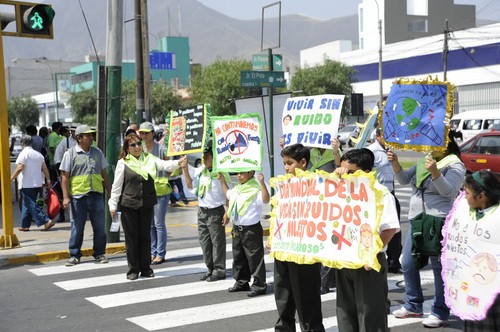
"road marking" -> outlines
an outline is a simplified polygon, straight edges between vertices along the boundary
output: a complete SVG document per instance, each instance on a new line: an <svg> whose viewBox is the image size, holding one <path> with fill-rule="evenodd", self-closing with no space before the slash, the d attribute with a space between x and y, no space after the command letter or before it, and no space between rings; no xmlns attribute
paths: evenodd
<svg viewBox="0 0 500 332"><path fill-rule="evenodd" d="M199 281L195 282L138 290L98 296L86 298L86 299L102 308L107 308L123 306L127 305L154 301L170 299L179 297L196 295L219 291L223 291L234 285L235 281L236 280L232 279L223 280L216 282L212 282L208 283ZM266 272L266 282L271 283L274 281L273 276L273 272Z"/></svg>
<svg viewBox="0 0 500 332"><path fill-rule="evenodd" d="M183 309L129 318L127 320L149 331L153 331L199 323L212 321L234 317L244 316L259 313L270 311L275 311L276 307L273 294L270 294L249 299L222 303L192 308ZM336 296L334 292L322 296L322 302L334 300Z"/></svg>
<svg viewBox="0 0 500 332"><path fill-rule="evenodd" d="M114 267L127 265L126 259L114 260L116 259L111 258L109 264L95 264L93 260L88 262L85 261L75 266L69 267L64 266L65 262L60 265L30 269L28 271L38 276L44 276L60 274L79 272L92 270L97 269L102 269ZM193 256L202 255L201 247L194 247L188 248L175 250L171 250L167 252L167 262ZM231 252L231 244L227 245L228 249L226 252Z"/></svg>
<svg viewBox="0 0 500 332"><path fill-rule="evenodd" d="M57 286L69 291L97 287L107 286L117 284L123 284L129 282L139 282L147 280L152 280L160 278L171 277L195 274L200 274L206 271L206 265L203 263L196 263L194 264L182 265L157 269L154 270L155 278L142 278L132 281L126 279L126 271L123 273L103 276L69 280L53 283ZM271 260L267 254L265 257L265 263L271 263ZM226 261L226 266L232 266L232 259Z"/></svg>

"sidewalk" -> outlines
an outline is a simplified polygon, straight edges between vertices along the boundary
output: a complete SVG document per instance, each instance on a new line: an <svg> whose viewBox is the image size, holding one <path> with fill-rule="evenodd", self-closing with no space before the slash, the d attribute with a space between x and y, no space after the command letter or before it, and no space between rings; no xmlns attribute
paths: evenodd
<svg viewBox="0 0 500 332"><path fill-rule="evenodd" d="M28 233L16 230L20 225L21 214L18 206L18 202L14 200L12 209L14 224L14 233L19 241L20 246L9 249L0 248L0 268L15 265L39 263L52 261L69 259L68 243L70 236L71 226L70 222L55 223L57 224L47 232L41 231L42 227L38 228L33 224ZM190 202L190 206L170 208L167 214L167 232L173 237L182 237L186 236L197 237L196 221L197 219L197 201ZM91 257L93 253L93 234L90 222L87 222L85 227L84 238L82 249L83 256ZM106 249L107 254L125 253L124 235L122 231L120 237L120 242L114 243L108 243ZM268 220L263 218L264 235L267 236L269 224ZM0 213L0 234L4 236L2 218ZM230 234L231 225L226 226L226 234ZM267 215L270 208L264 210ZM188 227L176 227L178 226L190 226Z"/></svg>

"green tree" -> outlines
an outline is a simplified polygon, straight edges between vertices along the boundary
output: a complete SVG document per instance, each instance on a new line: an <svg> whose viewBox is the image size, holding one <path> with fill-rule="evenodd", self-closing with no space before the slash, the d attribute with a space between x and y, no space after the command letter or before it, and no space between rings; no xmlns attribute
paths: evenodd
<svg viewBox="0 0 500 332"><path fill-rule="evenodd" d="M97 122L97 98L94 89L91 88L77 92L71 93L70 102L72 110L73 122L91 125L91 126L95 126Z"/></svg>
<svg viewBox="0 0 500 332"><path fill-rule="evenodd" d="M216 61L202 69L201 73L193 77L192 82L193 103L197 104L202 103L210 103L213 115L232 115L236 114L235 104L233 99L247 96L249 92L247 89L240 86L240 72L244 70L251 70L251 62L246 60L238 59L225 60L221 59L217 59Z"/></svg>
<svg viewBox="0 0 500 332"><path fill-rule="evenodd" d="M167 115L169 114L170 110L175 110L181 108L181 97L177 94L172 86L167 85L165 81L158 81L153 84L152 89L152 98L151 100L152 116L156 123L164 123Z"/></svg>
<svg viewBox="0 0 500 332"><path fill-rule="evenodd" d="M303 95L308 96L326 94L338 94L345 95L347 100L344 102L341 114L341 118L345 118L347 116L350 103L347 102L350 98L352 91L352 83L355 82L353 77L355 72L353 68L345 65L340 62L331 60L325 58L323 64L318 66L298 69L291 81L291 87L292 91L302 91Z"/></svg>
<svg viewBox="0 0 500 332"><path fill-rule="evenodd" d="M40 111L36 102L34 99L30 98L12 97L8 102L7 108L8 110L8 122L9 126L14 125L18 126L23 133L27 125L31 124L38 125L40 115Z"/></svg>
<svg viewBox="0 0 500 332"><path fill-rule="evenodd" d="M121 104L122 108L122 119L133 122L137 121L136 120L136 81L128 79L122 81L122 100Z"/></svg>

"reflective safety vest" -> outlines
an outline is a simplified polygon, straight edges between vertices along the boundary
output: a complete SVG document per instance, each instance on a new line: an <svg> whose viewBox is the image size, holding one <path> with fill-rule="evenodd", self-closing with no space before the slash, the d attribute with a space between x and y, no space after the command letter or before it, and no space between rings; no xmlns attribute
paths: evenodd
<svg viewBox="0 0 500 332"><path fill-rule="evenodd" d="M172 193L172 188L169 183L168 172L162 171L157 170L157 173L154 182L157 197L165 196ZM150 153L162 160L164 159L164 151L163 147L159 144L155 142L155 146Z"/></svg>
<svg viewBox="0 0 500 332"><path fill-rule="evenodd" d="M91 192L104 193L103 178L101 174L102 169L101 168L103 155L101 151L94 147L90 147L89 153L78 153L74 147L69 149L71 164L69 192L73 196L80 196Z"/></svg>

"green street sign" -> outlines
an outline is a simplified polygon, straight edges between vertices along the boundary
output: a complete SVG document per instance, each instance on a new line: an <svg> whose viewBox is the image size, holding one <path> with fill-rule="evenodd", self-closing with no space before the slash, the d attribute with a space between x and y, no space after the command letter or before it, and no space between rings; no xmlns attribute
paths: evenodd
<svg viewBox="0 0 500 332"><path fill-rule="evenodd" d="M282 71L271 72L267 71L240 71L240 83L242 87L252 88L257 87L286 87L286 81L284 78L284 72Z"/></svg>
<svg viewBox="0 0 500 332"><path fill-rule="evenodd" d="M256 55L253 55L252 60L252 69L256 71L269 71L269 56L266 54L260 54ZM282 55L280 54L273 54L273 71L283 71L283 64Z"/></svg>

